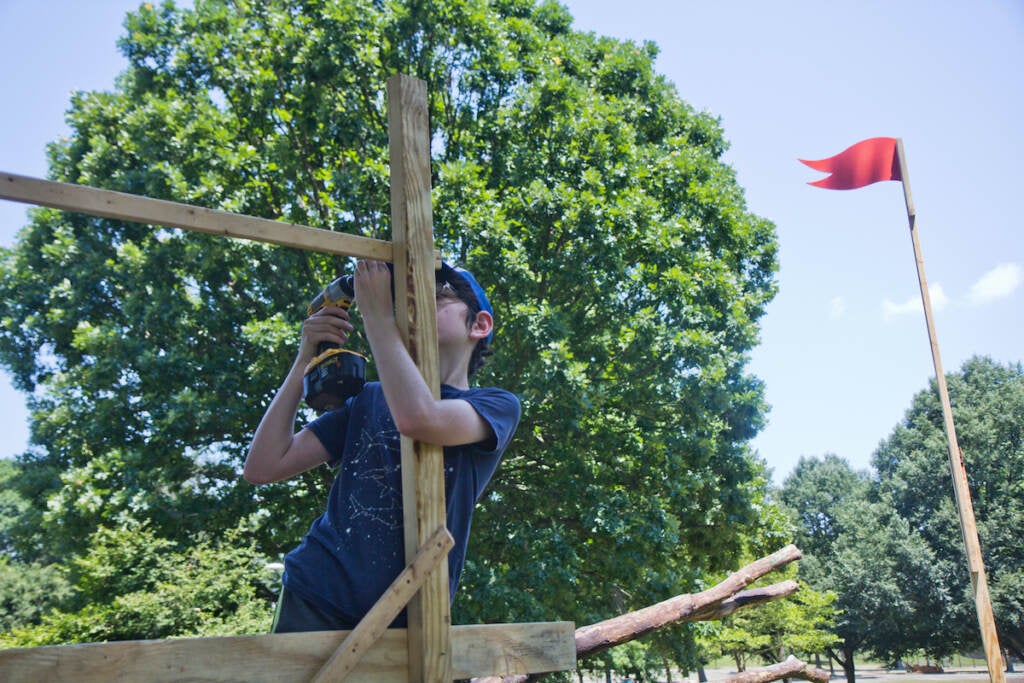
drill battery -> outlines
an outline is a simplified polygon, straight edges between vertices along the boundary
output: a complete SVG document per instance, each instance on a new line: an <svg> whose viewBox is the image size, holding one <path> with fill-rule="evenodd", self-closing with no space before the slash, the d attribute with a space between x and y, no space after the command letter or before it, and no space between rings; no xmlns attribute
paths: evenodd
<svg viewBox="0 0 1024 683"><path fill-rule="evenodd" d="M303 390L305 402L319 414L342 407L347 399L359 393L365 385L366 358L360 354L352 351L335 347L323 351L308 364L303 379Z"/></svg>

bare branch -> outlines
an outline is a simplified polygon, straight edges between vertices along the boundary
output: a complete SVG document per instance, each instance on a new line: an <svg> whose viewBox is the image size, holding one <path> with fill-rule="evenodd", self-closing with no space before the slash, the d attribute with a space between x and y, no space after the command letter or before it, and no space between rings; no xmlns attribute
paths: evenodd
<svg viewBox="0 0 1024 683"><path fill-rule="evenodd" d="M748 585L767 574L802 557L801 551L792 544L779 551L746 566L712 588L697 594L683 594L643 609L580 628L576 630L577 660L641 637L659 628L678 622L713 620L718 618L726 600L738 598L737 594ZM735 604L727 614L741 605Z"/></svg>
<svg viewBox="0 0 1024 683"><path fill-rule="evenodd" d="M741 590L763 576L802 557L801 551L792 544L772 554L751 563L712 588L697 594L682 594L651 606L591 625L578 628L575 632L577 660L634 640L666 626L682 622L717 620L730 615L738 609L757 605L787 597L799 589L797 582L791 580L749 590ZM829 675L819 681L817 671L813 674L786 673L770 678L745 680L737 678L735 683L758 683L785 677L793 677L826 683ZM537 676L505 676L474 679L474 683L524 683L531 680L537 680ZM794 666L788 659L780 666L787 665L787 671ZM792 658L798 664L806 670L806 665Z"/></svg>

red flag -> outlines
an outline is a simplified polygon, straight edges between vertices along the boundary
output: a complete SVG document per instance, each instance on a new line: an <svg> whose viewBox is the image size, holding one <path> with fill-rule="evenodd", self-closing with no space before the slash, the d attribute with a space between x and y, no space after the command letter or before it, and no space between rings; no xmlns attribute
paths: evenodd
<svg viewBox="0 0 1024 683"><path fill-rule="evenodd" d="M846 190L858 188L881 181L902 180L899 156L897 152L897 138L879 137L861 141L832 157L815 161L799 160L814 169L833 174L825 178L807 184L828 189Z"/></svg>

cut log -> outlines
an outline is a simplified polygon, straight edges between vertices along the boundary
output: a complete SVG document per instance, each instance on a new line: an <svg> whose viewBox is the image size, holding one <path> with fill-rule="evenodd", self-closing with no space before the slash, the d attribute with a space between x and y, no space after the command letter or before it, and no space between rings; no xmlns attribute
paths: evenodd
<svg viewBox="0 0 1024 683"><path fill-rule="evenodd" d="M802 557L801 551L792 544L773 554L760 559L736 572L712 588L697 594L683 594L654 605L591 625L576 629L577 658L580 659L639 638L667 625L687 621L702 621L719 619L731 613L745 600L749 604L758 599L754 594L738 595L744 588L761 577ZM784 587L780 584L772 588L778 594L759 600L763 602L788 595L796 590L796 582L785 582L793 585Z"/></svg>
<svg viewBox="0 0 1024 683"><path fill-rule="evenodd" d="M819 683L828 683L830 676L830 672L817 668L812 668L791 654L784 662L759 669L751 669L723 679L718 679L714 683L765 683L786 678L796 678Z"/></svg>
<svg viewBox="0 0 1024 683"><path fill-rule="evenodd" d="M791 580L749 590L742 589L765 575L801 558L803 553L794 545L789 545L773 554L760 559L744 567L710 589L697 594L683 594L645 608L587 626L575 630L577 660L587 657L639 638L667 625L684 622L718 620L730 615L738 609L761 604L787 597L798 590L799 584ZM538 678L529 676L475 678L473 683L525 683Z"/></svg>

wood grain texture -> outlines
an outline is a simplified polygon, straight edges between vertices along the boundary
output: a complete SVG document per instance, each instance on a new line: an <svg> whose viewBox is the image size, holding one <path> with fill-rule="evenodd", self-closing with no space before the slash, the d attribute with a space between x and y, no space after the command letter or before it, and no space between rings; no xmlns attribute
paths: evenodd
<svg viewBox="0 0 1024 683"><path fill-rule="evenodd" d="M155 683L210 683L230 680L257 683L308 682L349 634L349 630L288 634L114 642L0 650L0 679L8 683L105 683L145 681ZM541 623L459 626L451 627L453 678L465 678L567 670L576 666L572 622ZM361 683L406 683L408 679L406 630L390 629L361 657L350 678Z"/></svg>
<svg viewBox="0 0 1024 683"><path fill-rule="evenodd" d="M430 134L428 120L426 82L398 74L387 81L389 114L392 232L395 260L396 319L411 356L435 398L440 397L440 386L435 297L435 283L432 216L430 189ZM408 608L410 682L434 683L451 681L449 630L451 619L447 560L443 560L427 578ZM442 447L402 437L402 467L406 557L415 556L423 539L446 522Z"/></svg>
<svg viewBox="0 0 1024 683"><path fill-rule="evenodd" d="M902 139L897 137L897 154L900 165L908 222L929 340L947 440L947 451L953 488L972 587L987 666L992 683L1005 683L1005 665L994 619L967 474L957 436L948 389L940 353L913 201L909 178L909 170Z"/></svg>
<svg viewBox="0 0 1024 683"><path fill-rule="evenodd" d="M118 220L183 229L292 247L306 250L376 259L391 262L393 258L391 242L272 220L86 186L51 181L8 173L0 173L0 198Z"/></svg>

